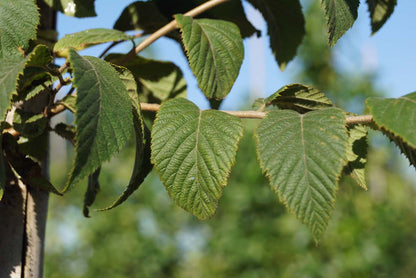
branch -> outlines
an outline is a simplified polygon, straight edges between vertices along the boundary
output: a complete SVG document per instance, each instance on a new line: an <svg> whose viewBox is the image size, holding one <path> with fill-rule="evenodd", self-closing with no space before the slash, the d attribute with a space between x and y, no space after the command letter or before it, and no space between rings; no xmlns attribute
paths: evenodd
<svg viewBox="0 0 416 278"><path fill-rule="evenodd" d="M253 111L234 111L218 110L232 115L233 115L240 118L253 119L262 119L266 116L267 112ZM369 124L373 123L373 119L372 115L361 115L357 116L348 116L346 119L346 124L348 125L359 124ZM141 109L144 111L148 111L157 112L161 106L158 104L141 103Z"/></svg>
<svg viewBox="0 0 416 278"><path fill-rule="evenodd" d="M177 28L177 24L176 20L173 20L152 34L140 43L135 49L135 53L137 54L142 51L155 41L161 37L176 29ZM220 4L231 0L210 0L198 6L184 14L184 15L194 17Z"/></svg>

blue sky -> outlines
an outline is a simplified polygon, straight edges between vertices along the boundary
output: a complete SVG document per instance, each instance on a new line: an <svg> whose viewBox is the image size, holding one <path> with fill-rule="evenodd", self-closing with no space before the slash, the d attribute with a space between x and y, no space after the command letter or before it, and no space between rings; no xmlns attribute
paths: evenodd
<svg viewBox="0 0 416 278"><path fill-rule="evenodd" d="M373 36L371 36L367 7L363 0L360 6L358 20L345 36L340 39L335 47L337 66L352 71L373 71L377 73L377 85L385 91L389 97L397 97L411 92L416 91L416 86L413 82L416 78L413 69L416 62L416 53L415 49L416 41L416 21L411 19L416 8L416 1L404 0L397 5L394 13L381 30ZM245 40L245 57L240 74L230 94L224 102L222 108L229 109L235 109L242 104L249 98L264 97L273 93L282 86L297 81L291 79L291 73L298 65L296 60L290 63L284 72L280 71L268 47L268 38L257 39L254 35L252 38ZM58 26L59 36L84 30L88 28L111 28L125 6L134 1L130 0L101 0L96 2L96 10L99 17L82 19L68 17L60 14L58 18ZM186 60L177 44L167 39L162 38L154 44L154 53L157 59L173 61L183 70L188 86L188 98L203 108L207 108L208 104L204 99L190 70ZM267 34L264 23L258 13L250 5L245 5L249 18L258 29L263 29L263 34ZM96 46L82 53L90 55L98 55L102 48ZM120 52L126 52L129 46L127 42L116 50Z"/></svg>

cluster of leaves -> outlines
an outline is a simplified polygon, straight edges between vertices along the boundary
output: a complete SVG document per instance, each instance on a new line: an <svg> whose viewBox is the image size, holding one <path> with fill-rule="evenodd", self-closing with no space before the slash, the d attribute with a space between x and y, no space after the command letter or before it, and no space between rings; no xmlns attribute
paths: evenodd
<svg viewBox="0 0 416 278"><path fill-rule="evenodd" d="M88 176L88 185L85 196L84 213L88 217L88 207L92 205L100 186L98 181L101 165L115 155L133 134L137 143L134 168L130 181L118 199L106 209L119 205L137 189L154 166L171 198L181 207L202 219L210 218L214 213L235 159L239 142L243 135L243 125L237 116L217 110L202 111L194 104L184 98L186 84L178 67L171 63L151 60L135 55L135 48L127 54L109 54L103 59L80 55L77 51L93 45L109 42L131 41L135 47L135 38L123 32L139 28L141 36L154 32L167 24L173 15L179 30L164 34L183 45L190 66L204 95L213 102L219 102L226 97L238 75L244 55L243 38L259 33L246 18L241 1L207 1L219 4L202 14L199 20L184 13L197 6L204 7L204 1L159 0L134 2L125 9L112 29L94 29L68 35L57 42L52 49L38 43L36 29L40 17L33 0L10 1L0 0L0 89L1 139L4 161L0 160L0 183L2 190L10 173L29 185L61 194ZM374 121L364 121L337 107L319 90L300 84L291 84L280 89L268 98L256 102L261 120L256 130L257 152L261 167L281 200L312 232L317 241L326 227L332 211L341 174L350 174L361 187L366 188L365 175L367 124L387 135L415 165L416 135L411 127L415 121L416 93L396 99L368 99L366 103ZM305 33L305 22L299 0L247 0L261 12L268 25L270 44L277 62L282 69L295 55ZM75 143L75 160L65 188L60 192L42 177L39 165L47 152L39 147L50 130ZM327 19L329 45L333 45L352 25L357 17L358 0L321 0ZM50 6L70 15L81 16L94 16L93 1L44 1ZM396 1L368 1L373 31L377 31L391 15ZM145 123L140 101L161 104L150 130ZM52 128L48 119L66 108L75 114L75 124L60 123ZM68 83L73 87L63 99L55 100L57 92ZM58 56L67 58L66 63L60 68L52 61ZM5 121L6 113L12 107L13 120Z"/></svg>

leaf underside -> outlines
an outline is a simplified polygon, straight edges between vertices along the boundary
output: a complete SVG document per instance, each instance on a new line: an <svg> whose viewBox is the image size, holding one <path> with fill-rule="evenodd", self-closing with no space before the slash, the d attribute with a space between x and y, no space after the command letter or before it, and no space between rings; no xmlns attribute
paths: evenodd
<svg viewBox="0 0 416 278"><path fill-rule="evenodd" d="M66 35L55 44L54 48L54 52L61 56L66 56L66 52L70 47L78 51L94 45L103 43L108 42L112 42L122 40L129 40L132 38L123 32L116 30L110 29L98 28L96 29L91 29L71 34Z"/></svg>
<svg viewBox="0 0 416 278"><path fill-rule="evenodd" d="M77 91L75 122L77 127L76 136L75 159L68 183L65 190L85 177L93 173L104 162L110 159L125 144L133 129L133 123L132 114L130 109L131 105L127 90L112 66L98 58L87 56L81 56L75 51L71 49L69 59L73 69L74 79L73 83Z"/></svg>
<svg viewBox="0 0 416 278"><path fill-rule="evenodd" d="M256 130L257 148L258 155L262 169L269 178L272 188L276 190L281 201L304 223L310 228L316 241L320 238L327 225L334 206L336 192L338 187L337 181L346 162L347 133L345 126L345 116L341 110L334 108L327 108L322 110L314 111L303 114L288 110L271 110L261 122Z"/></svg>
<svg viewBox="0 0 416 278"><path fill-rule="evenodd" d="M226 186L227 179L231 168L235 161L238 142L242 138L243 131L241 119L216 110L199 110L197 106L185 99L178 98L165 102L160 108L152 130L152 161L162 181L170 196L178 205L201 219L207 219L215 213L218 201L222 194L222 187Z"/></svg>
<svg viewBox="0 0 416 278"><path fill-rule="evenodd" d="M324 10L327 19L328 33L328 40L330 47L334 46L336 42L340 39L347 30L351 28L355 21L358 15L359 0L322 0L322 6Z"/></svg>
<svg viewBox="0 0 416 278"><path fill-rule="evenodd" d="M364 125L355 125L348 128L348 142L347 155L348 163L344 169L344 173L351 176L354 181L361 187L366 190L368 189L366 179L366 173L365 168L367 161L367 152L368 148L367 135L367 127Z"/></svg>
<svg viewBox="0 0 416 278"><path fill-rule="evenodd" d="M334 106L332 102L320 91L309 86L304 85L300 84L291 84L283 87L273 94L264 100L265 106L273 105L277 106L282 109L291 109L303 114L304 113L315 110L332 107Z"/></svg>
<svg viewBox="0 0 416 278"><path fill-rule="evenodd" d="M137 86L133 74L127 69L122 67L114 66L116 69L121 79L128 91L130 98L134 124L136 152L133 170L129 183L121 194L110 206L99 210L109 210L121 204L128 199L130 195L134 193L140 186L153 167L150 161L150 157L151 153L150 148L150 132L143 122L143 117L140 108L140 103L138 97Z"/></svg>
<svg viewBox="0 0 416 278"><path fill-rule="evenodd" d="M385 23L389 18L393 12L395 7L397 3L397 0L367 0L368 8L370 15L372 32L373 34L377 32Z"/></svg>
<svg viewBox="0 0 416 278"><path fill-rule="evenodd" d="M297 48L301 43L305 34L305 22L300 3L298 0L248 0L252 5L261 12L268 26L268 33L270 40L270 46L277 62L283 71L287 64L296 56Z"/></svg>
<svg viewBox="0 0 416 278"><path fill-rule="evenodd" d="M230 22L220 20L202 19L192 19L191 17L180 15L174 16L180 28L189 63L192 70L197 79L199 86L206 97L210 99L223 99L230 91L238 75L243 59L244 53L244 49L241 36L238 27L234 24Z"/></svg>
<svg viewBox="0 0 416 278"><path fill-rule="evenodd" d="M118 65L122 65L130 70L138 83L138 91L140 102L160 103L165 100L177 97L186 97L186 83L181 70L174 64L170 62L160 61L137 56L127 62L123 63L125 59L126 55L122 54L111 54L106 56L105 60Z"/></svg>

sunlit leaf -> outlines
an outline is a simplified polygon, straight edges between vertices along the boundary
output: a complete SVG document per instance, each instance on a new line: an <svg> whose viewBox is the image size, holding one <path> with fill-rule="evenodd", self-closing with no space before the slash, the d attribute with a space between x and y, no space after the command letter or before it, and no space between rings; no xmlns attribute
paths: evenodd
<svg viewBox="0 0 416 278"><path fill-rule="evenodd" d="M372 32L373 34L377 32L385 23L391 15L392 14L397 3L397 0L367 0L368 8L370 15Z"/></svg>
<svg viewBox="0 0 416 278"><path fill-rule="evenodd" d="M152 161L162 181L170 196L178 205L201 219L210 218L215 212L218 201L222 194L222 187L226 186L228 176L235 159L238 143L242 136L243 131L241 119L216 110L199 110L197 106L185 99L177 98L166 102L162 105L158 113L152 129Z"/></svg>
<svg viewBox="0 0 416 278"><path fill-rule="evenodd" d="M286 67L287 63L293 59L296 55L297 49L301 43L305 34L305 22L300 4L298 0L248 0L252 5L261 12L268 26L268 33L270 40L270 46L277 62L282 70Z"/></svg>
<svg viewBox="0 0 416 278"><path fill-rule="evenodd" d="M356 19L358 15L359 0L322 0L322 5L324 9L327 19L328 30L329 36L328 38L330 47L335 45L335 44L349 28L351 28Z"/></svg>
<svg viewBox="0 0 416 278"><path fill-rule="evenodd" d="M66 108L73 113L77 112L76 111L76 96L70 95L68 95L63 98L63 99L58 102L58 104L61 104L65 106L65 108Z"/></svg>
<svg viewBox="0 0 416 278"><path fill-rule="evenodd" d="M318 241L327 226L334 205L336 193L338 187L337 182L343 167L346 163L347 133L345 126L345 116L341 110L334 108L326 108L326 109L314 111L303 114L288 110L271 110L261 122L256 130L257 146L258 155L262 169L269 178L272 188L277 191L280 199L298 218L310 228L316 241Z"/></svg>
<svg viewBox="0 0 416 278"><path fill-rule="evenodd" d="M386 99L373 97L366 99L366 104L370 111L376 124L390 139L394 141L409 160L412 165L416 167L416 158L415 154L416 144L416 132L415 128L416 120L416 92L395 99L391 98Z"/></svg>
<svg viewBox="0 0 416 278"><path fill-rule="evenodd" d="M309 111L317 110L334 106L332 102L320 91L309 86L304 85L300 84L291 84L283 87L273 94L264 100L265 106L273 105L277 106L282 109L291 109L296 111L300 113L305 113Z"/></svg>
<svg viewBox="0 0 416 278"><path fill-rule="evenodd" d="M54 47L54 52L60 56L68 56L68 49L72 48L76 50L80 50L99 44L107 42L112 42L122 40L129 40L133 38L121 31L110 29L98 28L96 29L91 29L71 34L65 36L56 43Z"/></svg>
<svg viewBox="0 0 416 278"><path fill-rule="evenodd" d="M81 56L75 51L71 49L69 58L73 69L74 80L73 83L77 90L75 122L77 127L76 136L75 159L68 183L65 190L85 177L93 173L103 162L109 160L125 144L133 129L133 121L130 109L131 105L128 93L123 83L112 66L98 58L87 56Z"/></svg>
<svg viewBox="0 0 416 278"><path fill-rule="evenodd" d="M17 1L5 0L0 0L0 58L10 58L10 55L16 55L18 52L18 47L26 51L29 45L29 40L36 38L36 29L39 22L39 15L37 7L33 0L21 0Z"/></svg>
<svg viewBox="0 0 416 278"><path fill-rule="evenodd" d="M42 0L48 5L56 10L61 12L68 16L72 16L81 18L84 17L92 17L96 16L94 5L95 0Z"/></svg>
<svg viewBox="0 0 416 278"><path fill-rule="evenodd" d="M181 30L182 38L186 51L190 66L198 81L199 86L207 98L223 99L230 91L238 75L242 62L244 54L243 44L239 30L234 23L218 20L201 19L195 20L190 17L181 15L176 15L175 17Z"/></svg>

